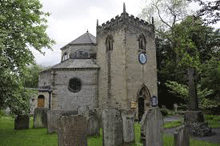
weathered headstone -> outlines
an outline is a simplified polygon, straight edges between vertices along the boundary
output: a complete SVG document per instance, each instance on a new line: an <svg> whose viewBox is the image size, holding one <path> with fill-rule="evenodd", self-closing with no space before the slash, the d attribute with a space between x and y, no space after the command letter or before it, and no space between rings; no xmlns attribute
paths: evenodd
<svg viewBox="0 0 220 146"><path fill-rule="evenodd" d="M68 115L66 114L71 115L77 115L77 111L70 111L54 110L51 110L47 111L47 129L48 133L51 133L58 132L58 121L61 115L65 114Z"/></svg>
<svg viewBox="0 0 220 146"><path fill-rule="evenodd" d="M135 138L135 132L134 123L135 113L131 111L124 111L122 112L123 128L123 139L124 143L130 143L134 142Z"/></svg>
<svg viewBox="0 0 220 146"><path fill-rule="evenodd" d="M88 106L80 106L77 108L78 114L79 115L83 115L87 113L85 112L89 112L89 110Z"/></svg>
<svg viewBox="0 0 220 146"><path fill-rule="evenodd" d="M59 120L58 138L58 146L87 146L87 133L86 118L81 115L67 115L65 116L61 116Z"/></svg>
<svg viewBox="0 0 220 146"><path fill-rule="evenodd" d="M14 129L29 129L29 116L27 115L19 115L15 117Z"/></svg>
<svg viewBox="0 0 220 146"><path fill-rule="evenodd" d="M163 129L162 124L163 126L163 120L162 115L159 109L160 108L151 108L147 111L149 112L145 112L146 116L143 116L141 123L141 125L144 129L144 135L145 137L144 146L162 146L163 144L162 136L163 134Z"/></svg>
<svg viewBox="0 0 220 146"><path fill-rule="evenodd" d="M190 144L189 134L186 127L184 125L182 126L177 128L174 134L174 145L177 146L189 146Z"/></svg>
<svg viewBox="0 0 220 146"><path fill-rule="evenodd" d="M100 134L100 123L99 116L96 110L94 109L95 110L90 110L88 115L86 115L87 125L87 133L89 136L98 135Z"/></svg>
<svg viewBox="0 0 220 146"><path fill-rule="evenodd" d="M103 146L118 146L122 145L123 141L123 126L122 122L121 113L119 110L115 109L108 108L103 110L102 115L103 133Z"/></svg>
<svg viewBox="0 0 220 146"><path fill-rule="evenodd" d="M35 108L34 113L34 128L46 128L47 126L47 113L48 109L46 108Z"/></svg>

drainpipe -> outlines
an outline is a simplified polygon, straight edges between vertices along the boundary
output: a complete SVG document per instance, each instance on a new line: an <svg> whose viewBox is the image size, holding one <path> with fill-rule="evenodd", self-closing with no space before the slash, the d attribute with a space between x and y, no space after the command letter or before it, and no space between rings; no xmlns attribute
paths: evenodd
<svg viewBox="0 0 220 146"><path fill-rule="evenodd" d="M49 96L49 110L51 110L51 96L52 90L50 89L48 90Z"/></svg>

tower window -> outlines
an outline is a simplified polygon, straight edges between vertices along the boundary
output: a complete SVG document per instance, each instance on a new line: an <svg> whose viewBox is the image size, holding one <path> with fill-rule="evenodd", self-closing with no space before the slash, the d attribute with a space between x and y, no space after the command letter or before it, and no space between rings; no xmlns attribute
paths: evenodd
<svg viewBox="0 0 220 146"><path fill-rule="evenodd" d="M81 81L77 78L71 78L69 81L68 89L72 92L76 93L80 91L81 89Z"/></svg>
<svg viewBox="0 0 220 146"><path fill-rule="evenodd" d="M144 35L142 34L141 34L138 39L139 45L139 49L145 51L146 51L146 39Z"/></svg>
<svg viewBox="0 0 220 146"><path fill-rule="evenodd" d="M62 57L62 61L64 61L68 59L68 55L67 52L65 52Z"/></svg>
<svg viewBox="0 0 220 146"><path fill-rule="evenodd" d="M106 51L114 50L113 49L113 43L114 41L112 35L108 35L107 39L106 37L106 43L105 41L106 47Z"/></svg>

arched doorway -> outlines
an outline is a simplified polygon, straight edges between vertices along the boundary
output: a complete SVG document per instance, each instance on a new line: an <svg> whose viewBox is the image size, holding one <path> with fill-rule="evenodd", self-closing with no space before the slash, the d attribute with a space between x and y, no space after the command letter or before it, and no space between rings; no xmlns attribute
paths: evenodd
<svg viewBox="0 0 220 146"><path fill-rule="evenodd" d="M45 103L45 99L44 95L39 95L38 98L38 107L44 107Z"/></svg>
<svg viewBox="0 0 220 146"><path fill-rule="evenodd" d="M138 120L141 121L141 119L146 109L147 111L147 108L150 108L150 94L148 88L144 85L143 85L138 92L138 98L137 96L138 104Z"/></svg>

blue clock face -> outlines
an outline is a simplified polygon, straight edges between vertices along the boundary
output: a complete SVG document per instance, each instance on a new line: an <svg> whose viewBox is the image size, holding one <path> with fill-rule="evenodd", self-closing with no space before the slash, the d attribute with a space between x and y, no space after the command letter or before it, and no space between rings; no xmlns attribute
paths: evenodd
<svg viewBox="0 0 220 146"><path fill-rule="evenodd" d="M147 62L147 58L146 54L142 53L140 53L138 57L138 59L141 64L145 64Z"/></svg>

